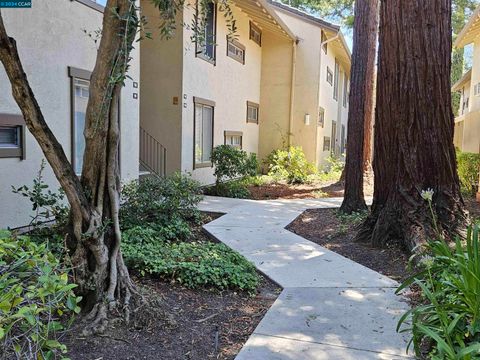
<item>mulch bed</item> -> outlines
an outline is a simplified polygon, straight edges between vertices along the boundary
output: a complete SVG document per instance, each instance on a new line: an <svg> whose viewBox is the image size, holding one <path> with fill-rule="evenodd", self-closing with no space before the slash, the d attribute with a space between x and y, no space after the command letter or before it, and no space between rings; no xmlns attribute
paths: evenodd
<svg viewBox="0 0 480 360"><path fill-rule="evenodd" d="M257 186L249 186L248 189L250 193L250 198L256 200L283 199L299 199L318 198L343 196L343 183L331 183L293 184L289 184L285 182L277 182L279 183L274 183Z"/></svg>
<svg viewBox="0 0 480 360"><path fill-rule="evenodd" d="M147 359L151 360L210 359L233 359L276 299L281 290L278 286L263 276L257 294L253 297L245 293L232 291L218 291L203 289L188 289L178 284L173 284L153 278L134 276L134 280L140 288L152 301L146 308L139 311L135 318L135 322L127 326L123 323L111 328L103 335L84 338L77 337L79 330L75 325L67 335L65 341L69 350L68 357L74 360L134 360ZM212 241L199 227L194 229L194 237L196 241ZM205 219L205 224L220 215L209 213Z"/></svg>
<svg viewBox="0 0 480 360"><path fill-rule="evenodd" d="M343 197L344 193L344 183L341 181L336 182L318 183L320 182L301 184L289 184L285 182L279 182L255 186L253 185L248 187L250 194L250 198L256 200L283 199L307 199L318 198ZM366 183L364 187L364 192L366 196L371 196L373 193L373 185L370 183Z"/></svg>

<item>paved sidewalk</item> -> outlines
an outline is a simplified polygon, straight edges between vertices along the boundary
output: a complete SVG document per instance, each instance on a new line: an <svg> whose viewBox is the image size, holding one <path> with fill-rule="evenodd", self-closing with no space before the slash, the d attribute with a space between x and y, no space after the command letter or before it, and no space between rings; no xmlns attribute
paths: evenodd
<svg viewBox="0 0 480 360"><path fill-rule="evenodd" d="M200 205L200 210L226 213L222 217L203 226L210 234L240 253L255 264L258 269L284 289L237 356L236 360L320 360L327 359L350 360L385 359L404 359L408 357L405 353L407 338L395 332L398 319L409 306L393 292L398 285L395 281L284 229L291 222L307 208L335 208L340 206L342 198L302 200L271 200L261 201L206 197Z"/></svg>

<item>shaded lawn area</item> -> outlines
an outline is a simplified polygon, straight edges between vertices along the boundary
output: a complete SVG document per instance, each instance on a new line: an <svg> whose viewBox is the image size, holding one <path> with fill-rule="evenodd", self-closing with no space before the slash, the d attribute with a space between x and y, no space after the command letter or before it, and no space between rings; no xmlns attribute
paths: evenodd
<svg viewBox="0 0 480 360"><path fill-rule="evenodd" d="M230 290L188 289L177 283L171 283L152 277L142 277L138 274L133 274L134 281L149 302L144 308L140 308L133 321L127 326L122 322L106 331L103 335L84 338L77 336L81 331L81 324L74 325L66 335L65 343L68 347L68 357L74 360L122 360L159 359L166 360L189 359L233 359L276 299L282 289L262 275L257 293L253 296L246 293ZM199 225L192 229L192 241L212 241ZM221 215L208 213L202 223L207 223Z"/></svg>

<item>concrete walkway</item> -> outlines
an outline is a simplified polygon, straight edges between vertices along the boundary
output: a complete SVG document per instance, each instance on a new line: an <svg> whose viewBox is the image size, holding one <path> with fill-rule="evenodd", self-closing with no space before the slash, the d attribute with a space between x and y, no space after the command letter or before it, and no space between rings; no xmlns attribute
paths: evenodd
<svg viewBox="0 0 480 360"><path fill-rule="evenodd" d="M408 339L395 332L398 319L409 306L394 294L397 283L391 279L290 232L284 228L305 210L311 208L335 208L340 206L342 199L288 200L259 201L206 197L199 206L201 210L227 214L203 226L211 235L240 253L255 264L258 269L284 289L272 307L267 313L236 358L238 360L316 360L331 359L346 360L387 359L406 359L405 351Z"/></svg>

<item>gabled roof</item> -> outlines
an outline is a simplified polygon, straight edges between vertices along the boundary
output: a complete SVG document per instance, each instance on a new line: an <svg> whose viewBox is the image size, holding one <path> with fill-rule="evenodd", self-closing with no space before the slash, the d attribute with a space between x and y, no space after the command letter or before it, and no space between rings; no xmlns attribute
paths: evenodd
<svg viewBox="0 0 480 360"><path fill-rule="evenodd" d="M297 8L292 7L283 3L273 0L268 0L269 3L276 7L284 10L292 14L302 18L304 20L320 26L323 28L336 32L340 31L340 26L326 21L320 18L314 16Z"/></svg>
<svg viewBox="0 0 480 360"><path fill-rule="evenodd" d="M286 37L295 42L296 37L288 27L275 12L267 1L268 0L234 0L235 5L243 12L252 19L254 23L262 28L262 29L276 33L281 36Z"/></svg>
<svg viewBox="0 0 480 360"><path fill-rule="evenodd" d="M471 80L472 69L471 71L471 69L465 73L452 87L451 91L459 91L465 84Z"/></svg>
<svg viewBox="0 0 480 360"><path fill-rule="evenodd" d="M323 29L328 40L332 40L329 43L336 51L339 55L339 59L350 72L351 60L351 53L339 25L334 24L312 15L298 9L274 0L266 0L277 10L285 12L304 21L319 27ZM301 34L295 34L298 36Z"/></svg>
<svg viewBox="0 0 480 360"><path fill-rule="evenodd" d="M454 47L461 48L473 42L480 33L480 6L475 9L475 10L467 23L458 35L454 43Z"/></svg>

